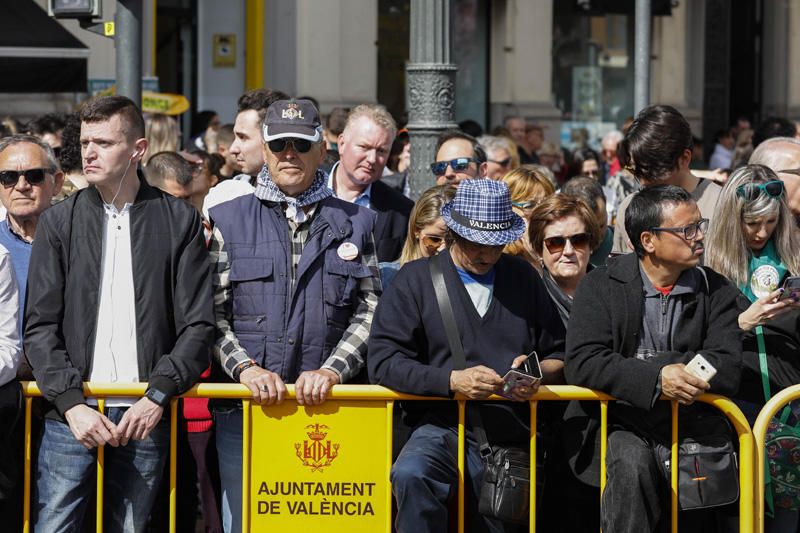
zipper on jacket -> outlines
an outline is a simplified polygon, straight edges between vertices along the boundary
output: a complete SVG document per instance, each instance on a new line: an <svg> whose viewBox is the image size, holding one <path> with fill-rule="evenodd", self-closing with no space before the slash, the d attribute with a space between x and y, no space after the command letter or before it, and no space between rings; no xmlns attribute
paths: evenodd
<svg viewBox="0 0 800 533"><path fill-rule="evenodd" d="M660 298L661 324L660 333L666 333L667 323L667 315L669 294L665 295L661 293Z"/></svg>

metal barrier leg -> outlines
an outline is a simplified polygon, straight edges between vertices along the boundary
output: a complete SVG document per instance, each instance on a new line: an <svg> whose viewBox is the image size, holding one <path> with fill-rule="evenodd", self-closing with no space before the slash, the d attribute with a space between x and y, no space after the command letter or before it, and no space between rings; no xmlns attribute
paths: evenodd
<svg viewBox="0 0 800 533"><path fill-rule="evenodd" d="M96 529L97 533L102 533L103 529L103 515L104 493L103 487L104 473L104 446L99 446L97 449L97 461L96 484ZM104 413L105 400L98 397L98 409L100 413Z"/></svg>
<svg viewBox="0 0 800 533"><path fill-rule="evenodd" d="M390 476L391 472L393 455L393 419L394 401L389 399L386 403L387 433L386 437L388 444L387 464L386 475L388 480L390 480ZM386 495L386 509L392 510L393 498L391 487L391 481L389 481L389 489ZM392 529L392 512L387 512L386 533L391 533Z"/></svg>
<svg viewBox="0 0 800 533"><path fill-rule="evenodd" d="M23 533L30 533L31 527L30 521L31 499L31 472L30 472L32 460L32 438L31 434L32 430L32 397L26 397L25 402L25 417L24 440L24 484L23 507Z"/></svg>
<svg viewBox="0 0 800 533"><path fill-rule="evenodd" d="M530 476L529 527L530 532L536 532L536 503L537 493L536 489L537 445L537 421L538 401L530 401Z"/></svg>
<svg viewBox="0 0 800 533"><path fill-rule="evenodd" d="M678 437L678 414L679 404L675 401L670 401L672 414L671 420L672 428L671 454L670 465L671 480L670 484L671 488L670 492L671 496L671 529L672 533L678 533Z"/></svg>
<svg viewBox="0 0 800 533"><path fill-rule="evenodd" d="M464 498L465 488L465 411L466 405L464 400L458 400L458 460L457 464L458 474L458 533L464 533L464 506L465 502Z"/></svg>
<svg viewBox="0 0 800 533"><path fill-rule="evenodd" d="M250 421L251 415L251 404L250 400L242 400L243 416L243 432L242 475L242 532L250 532L250 462L251 448L250 444L251 438L251 425Z"/></svg>
<svg viewBox="0 0 800 533"><path fill-rule="evenodd" d="M170 431L169 482L169 529L170 533L176 533L177 507L177 494L176 490L177 470L177 432L178 410L178 399L173 399L170 403Z"/></svg>

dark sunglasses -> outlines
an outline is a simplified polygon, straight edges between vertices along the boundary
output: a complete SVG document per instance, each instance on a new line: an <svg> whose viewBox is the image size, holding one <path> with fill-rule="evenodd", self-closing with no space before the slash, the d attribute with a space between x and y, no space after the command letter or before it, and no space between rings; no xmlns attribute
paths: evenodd
<svg viewBox="0 0 800 533"><path fill-rule="evenodd" d="M505 167L509 165L511 161L511 157L507 157L506 159L500 160L487 159L487 161L494 163L501 166Z"/></svg>
<svg viewBox="0 0 800 533"><path fill-rule="evenodd" d="M435 253L440 248L444 241L444 237L429 235L421 234L421 244L426 248L429 253Z"/></svg>
<svg viewBox="0 0 800 533"><path fill-rule="evenodd" d="M757 183L750 183L739 186L736 191L738 196L745 199L748 202L756 200L762 193L762 192L773 198L781 197L783 195L785 188L783 181L777 180L773 180L765 183L755 184Z"/></svg>
<svg viewBox="0 0 800 533"><path fill-rule="evenodd" d="M560 253L563 251L568 240L570 242L573 248L588 246L590 239L590 235L587 233L579 233L571 236L557 236L549 237L544 239L544 245L551 254Z"/></svg>
<svg viewBox="0 0 800 533"><path fill-rule="evenodd" d="M430 167L434 175L439 176L445 175L448 165L456 172L462 172L466 170L471 162L476 161L472 158L462 157L446 161L440 161L432 163Z"/></svg>
<svg viewBox="0 0 800 533"><path fill-rule="evenodd" d="M52 172L48 169L42 168L35 168L21 171L9 170L0 171L0 184L7 188L13 187L17 185L20 176L24 175L27 182L31 185L38 185L44 182L46 175Z"/></svg>
<svg viewBox="0 0 800 533"><path fill-rule="evenodd" d="M273 153L279 153L284 151L289 143L290 144L297 153L305 153L309 152L312 146L312 142L304 139L290 138L285 138L283 139L278 139L266 142L269 148Z"/></svg>

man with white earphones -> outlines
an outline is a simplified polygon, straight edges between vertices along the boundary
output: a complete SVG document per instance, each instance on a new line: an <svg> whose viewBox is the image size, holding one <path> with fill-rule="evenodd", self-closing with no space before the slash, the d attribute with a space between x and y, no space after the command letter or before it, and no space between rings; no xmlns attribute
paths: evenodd
<svg viewBox="0 0 800 533"><path fill-rule="evenodd" d="M147 148L141 112L134 102L120 95L94 98L81 107L81 149L85 176L90 186L47 211L40 221L31 256L31 269L38 273L36 283L29 286L25 323L25 350L47 403L44 426L39 445L33 520L37 531L80 530L95 483L96 449L105 445L105 527L112 531L143 531L156 495L169 448L169 425L164 414L171 398L191 387L208 365L214 329L213 302L204 236L199 214L190 205L146 184L137 167ZM148 383L145 398L108 398L102 413L94 400L84 398L84 381L99 383Z"/></svg>

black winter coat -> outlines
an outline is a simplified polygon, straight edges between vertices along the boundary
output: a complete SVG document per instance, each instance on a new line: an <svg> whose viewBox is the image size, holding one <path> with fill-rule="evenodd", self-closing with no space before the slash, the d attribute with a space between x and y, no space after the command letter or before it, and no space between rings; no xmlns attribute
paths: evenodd
<svg viewBox="0 0 800 533"><path fill-rule="evenodd" d="M150 186L140 178L140 188L130 213L130 226L134 285L139 379L169 398L190 388L208 366L214 331L213 296L210 275L210 264L199 214L187 203ZM101 283L104 213L102 200L94 186L77 193L46 211L39 220L30 262L30 276L26 301L24 344L26 354L43 395L58 410L47 414L56 418L70 408L85 401L81 384L91 373Z"/></svg>
<svg viewBox="0 0 800 533"><path fill-rule="evenodd" d="M638 428L644 426L669 432L670 411L668 402L659 402L656 394L662 368L668 364L687 363L699 352L718 370L709 392L732 397L739 388L742 363L742 342L737 320L740 311L737 305L738 289L713 270L703 267L708 284L699 272L698 292L687 297L672 342L674 351L660 353L646 361L635 358L643 316L643 286L636 254L609 259L607 266L598 268L589 273L579 285L573 303L567 334L566 379L569 384L586 387L607 393L620 400L609 406L610 423L623 421L623 425L634 419ZM575 472L584 482L597 485L599 481L599 410L596 402L572 402L566 412L564 429L566 453Z"/></svg>

